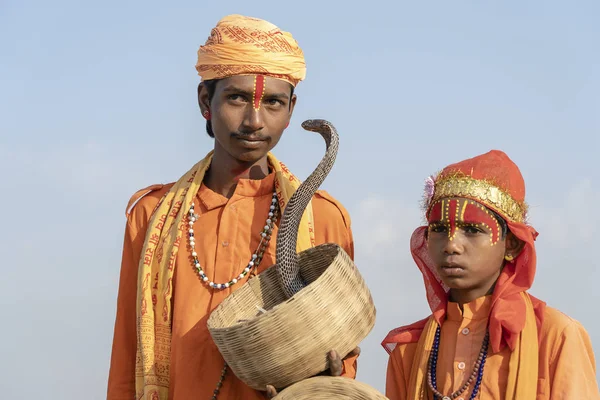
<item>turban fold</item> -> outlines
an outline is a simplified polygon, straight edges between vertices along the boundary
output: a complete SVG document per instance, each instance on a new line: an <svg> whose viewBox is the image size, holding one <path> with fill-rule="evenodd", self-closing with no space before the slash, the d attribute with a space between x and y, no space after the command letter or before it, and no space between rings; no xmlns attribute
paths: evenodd
<svg viewBox="0 0 600 400"><path fill-rule="evenodd" d="M220 79L238 75L265 75L284 80L295 86L306 77L306 66L303 52L296 41L290 33L282 31L276 26L265 20L238 15L229 15L219 21L204 45L199 47L196 68L202 80Z"/></svg>

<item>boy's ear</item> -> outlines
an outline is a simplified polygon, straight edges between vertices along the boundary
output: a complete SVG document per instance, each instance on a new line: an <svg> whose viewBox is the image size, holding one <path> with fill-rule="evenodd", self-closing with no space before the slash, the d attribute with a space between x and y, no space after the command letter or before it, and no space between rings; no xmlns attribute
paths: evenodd
<svg viewBox="0 0 600 400"><path fill-rule="evenodd" d="M505 241L506 250L505 252L505 256L512 259L516 258L520 254L524 247L525 244L526 243L516 237L512 232L508 232Z"/></svg>

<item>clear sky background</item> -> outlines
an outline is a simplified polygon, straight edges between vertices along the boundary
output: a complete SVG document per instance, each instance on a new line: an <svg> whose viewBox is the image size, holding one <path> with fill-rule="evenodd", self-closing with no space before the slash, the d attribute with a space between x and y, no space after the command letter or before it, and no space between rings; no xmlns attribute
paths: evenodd
<svg viewBox="0 0 600 400"><path fill-rule="evenodd" d="M0 380L4 397L12 399L101 399L105 398L127 200L136 190L151 184L175 181L212 148L196 100L196 52L220 18L233 12L263 18L292 33L306 53L307 79L297 87L298 103L292 124L274 152L301 178L306 177L324 153L322 138L301 129L300 123L307 118L327 118L340 131L341 145L337 163L322 187L339 199L351 213L356 244L356 261L372 291L378 311L377 325L362 345L358 378L383 392L387 357L379 343L390 329L424 317L428 314L421 277L409 254L409 235L421 221L419 206L424 178L448 164L495 149L504 150L520 167L527 182L532 224L539 230L537 279L531 292L586 325L598 354L600 347L598 244L600 233L600 168L598 164L600 142L600 4L597 0L452 2L382 1L355 2L311 1L298 2L224 1L150 1L0 0L0 169L4 188L0 201L4 222L0 234L1 268Z"/></svg>

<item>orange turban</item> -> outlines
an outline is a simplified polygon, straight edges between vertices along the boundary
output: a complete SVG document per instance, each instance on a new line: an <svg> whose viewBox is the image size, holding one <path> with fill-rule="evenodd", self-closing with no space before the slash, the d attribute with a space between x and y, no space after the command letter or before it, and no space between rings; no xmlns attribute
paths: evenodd
<svg viewBox="0 0 600 400"><path fill-rule="evenodd" d="M202 80L220 79L236 75L256 75L261 74L284 80L295 86L306 77L306 67L303 52L291 34L283 31L268 21L239 15L229 15L219 21L204 45L199 47L196 68Z"/></svg>

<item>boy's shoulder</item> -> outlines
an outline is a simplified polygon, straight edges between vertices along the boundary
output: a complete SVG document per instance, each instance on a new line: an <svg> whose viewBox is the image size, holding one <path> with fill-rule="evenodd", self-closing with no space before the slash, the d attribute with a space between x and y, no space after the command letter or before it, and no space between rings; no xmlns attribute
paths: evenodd
<svg viewBox="0 0 600 400"><path fill-rule="evenodd" d="M572 324L579 324L579 322L561 311L553 307L549 306L545 307L544 316L543 328L548 329L553 329L562 330L568 326Z"/></svg>
<svg viewBox="0 0 600 400"><path fill-rule="evenodd" d="M381 344L390 356L397 347L404 347L414 345L416 345L425 327L432 316L431 315L423 319L408 325L401 326L390 331L384 339Z"/></svg>
<svg viewBox="0 0 600 400"><path fill-rule="evenodd" d="M580 322L557 309L549 306L546 306L544 313L544 318L541 331L541 340L553 341L562 339L566 336L580 332L585 330L583 326Z"/></svg>

